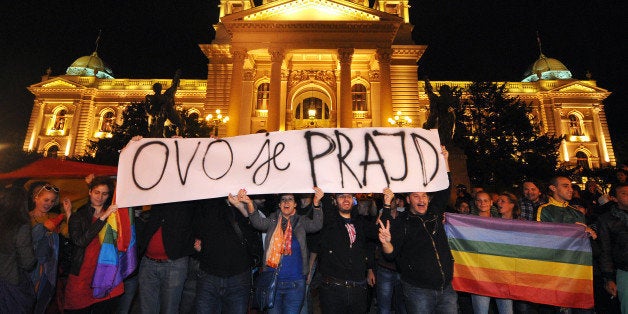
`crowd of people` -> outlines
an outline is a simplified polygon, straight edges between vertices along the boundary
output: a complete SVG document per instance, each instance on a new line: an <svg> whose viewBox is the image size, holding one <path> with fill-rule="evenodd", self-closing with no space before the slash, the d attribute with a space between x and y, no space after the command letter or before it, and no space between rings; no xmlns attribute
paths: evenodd
<svg viewBox="0 0 628 314"><path fill-rule="evenodd" d="M33 182L27 189L12 186L0 189L0 313L256 313L251 301L252 285L259 272L277 271L277 291L274 305L268 313L467 313L628 313L628 186L625 169L619 169L617 179L607 196L593 181L587 182L584 190L578 191L568 177L556 176L545 187L534 180L522 182L520 191L489 192L479 187L456 186L456 200L450 203L450 189L434 192L396 193L387 187L379 194L326 193L316 186L310 194L248 195L245 188L221 198L161 204L136 209L137 270L122 282L101 295L95 295L92 283L103 241L99 238L108 218L119 209L112 201L114 182L106 177L87 177L88 203L75 210L57 187L47 182ZM509 219L579 224L591 240L594 260L595 309L561 309L546 305L458 292L452 286L454 263L444 226L446 212ZM448 159L448 152L442 147L443 156Z"/></svg>

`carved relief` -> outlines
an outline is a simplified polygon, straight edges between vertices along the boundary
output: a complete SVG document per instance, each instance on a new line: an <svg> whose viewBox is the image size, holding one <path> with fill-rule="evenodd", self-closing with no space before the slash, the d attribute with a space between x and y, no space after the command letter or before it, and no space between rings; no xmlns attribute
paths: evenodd
<svg viewBox="0 0 628 314"><path fill-rule="evenodd" d="M336 75L335 71L331 70L293 70L289 72L288 85L291 88L303 81L312 80L322 81L334 89L336 86Z"/></svg>
<svg viewBox="0 0 628 314"><path fill-rule="evenodd" d="M338 58L341 64L346 63L351 63L354 50L353 48L339 48L338 51Z"/></svg>
<svg viewBox="0 0 628 314"><path fill-rule="evenodd" d="M271 62L279 62L283 61L284 57L284 51L280 49L269 49L268 51L270 55L271 59Z"/></svg>
<svg viewBox="0 0 628 314"><path fill-rule="evenodd" d="M393 50L391 49L387 49L381 48L383 49L377 49L376 59L381 63L390 63L392 58Z"/></svg>
<svg viewBox="0 0 628 314"><path fill-rule="evenodd" d="M247 55L246 51L242 50L236 50L231 52L234 64L241 64L245 61L244 60Z"/></svg>
<svg viewBox="0 0 628 314"><path fill-rule="evenodd" d="M255 76L255 70L253 69L245 69L243 73L243 80L246 81L250 81L254 80Z"/></svg>
<svg viewBox="0 0 628 314"><path fill-rule="evenodd" d="M369 71L369 81L372 82L379 82L380 80L380 74L379 70L373 70Z"/></svg>

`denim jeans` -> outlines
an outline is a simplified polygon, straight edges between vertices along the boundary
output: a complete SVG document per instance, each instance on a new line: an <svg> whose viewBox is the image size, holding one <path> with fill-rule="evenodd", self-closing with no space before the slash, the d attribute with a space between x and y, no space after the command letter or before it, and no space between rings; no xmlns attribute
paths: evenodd
<svg viewBox="0 0 628 314"><path fill-rule="evenodd" d="M292 281L278 281L275 299L274 307L268 310L267 314L295 314L300 313L301 307L302 306L305 294L305 278L300 280Z"/></svg>
<svg viewBox="0 0 628 314"><path fill-rule="evenodd" d="M321 309L323 314L340 314L345 313L349 314L360 313L365 313L367 308L367 290L366 286L346 287L332 284L322 283L319 288Z"/></svg>
<svg viewBox="0 0 628 314"><path fill-rule="evenodd" d="M188 262L189 257L183 257L176 260L169 260L165 262L155 262L143 256L139 270L139 288L140 306L142 314L153 313L178 313L184 285L187 276Z"/></svg>
<svg viewBox="0 0 628 314"><path fill-rule="evenodd" d="M489 309L491 297L473 294L471 295L474 313L475 314L489 314ZM499 314L513 314L513 301L509 299L505 299L495 298Z"/></svg>
<svg viewBox="0 0 628 314"><path fill-rule="evenodd" d="M380 266L377 270L376 286L377 292L377 305L379 314L390 314L393 308L396 314L406 314L400 276L398 272Z"/></svg>
<svg viewBox="0 0 628 314"><path fill-rule="evenodd" d="M457 294L453 289L451 283L446 286L441 290L428 289L420 288L404 282L402 282L407 312L413 314L436 313L449 314L458 312L457 301Z"/></svg>
<svg viewBox="0 0 628 314"><path fill-rule="evenodd" d="M617 269L616 274L617 295L620 302L621 308L622 313L628 313L628 271L624 271L620 269Z"/></svg>
<svg viewBox="0 0 628 314"><path fill-rule="evenodd" d="M221 277L208 274L201 269L198 274L196 293L196 309L199 314L203 313L242 314L246 313L248 305L251 286L251 275L250 271L228 277Z"/></svg>
<svg viewBox="0 0 628 314"><path fill-rule="evenodd" d="M137 275L134 275L125 279L124 280L124 293L121 295L116 313L120 314L124 314L131 313L133 304L139 284L139 280Z"/></svg>
<svg viewBox="0 0 628 314"><path fill-rule="evenodd" d="M179 312L181 314L188 314L196 312L195 305L196 290L198 273L200 269L200 264L198 259L191 257L190 256L188 266L188 274L184 286L182 293L182 298L180 303Z"/></svg>

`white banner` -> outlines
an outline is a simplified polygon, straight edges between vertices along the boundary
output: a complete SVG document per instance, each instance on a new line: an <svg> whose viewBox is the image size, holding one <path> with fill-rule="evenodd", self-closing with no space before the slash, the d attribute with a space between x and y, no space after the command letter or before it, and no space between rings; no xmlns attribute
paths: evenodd
<svg viewBox="0 0 628 314"><path fill-rule="evenodd" d="M221 139L201 138L147 138L129 143L121 153L118 166L117 187L117 205L124 207L219 197L234 193L244 187L249 194L294 193L312 193L312 187L317 186L327 193L380 193L387 185L395 192L425 191L430 192L445 189L449 184L437 131L417 128L366 128L344 129L322 128L303 130L254 134Z"/></svg>

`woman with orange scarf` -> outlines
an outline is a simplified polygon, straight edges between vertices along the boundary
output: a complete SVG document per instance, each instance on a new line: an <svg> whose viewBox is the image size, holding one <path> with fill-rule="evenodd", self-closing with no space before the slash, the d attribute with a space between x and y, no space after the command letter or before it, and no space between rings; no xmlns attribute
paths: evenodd
<svg viewBox="0 0 628 314"><path fill-rule="evenodd" d="M296 202L294 194L280 194L279 210L274 212L264 219L256 209L252 201L247 195L244 189L239 191L237 196L229 195L232 204L240 203L246 205L251 223L256 229L267 233L264 250L265 270L279 269L274 307L269 309L268 313L299 313L305 296L305 279L309 270L308 258L309 254L306 241L306 233L312 233L322 229L323 219L321 200L324 194L320 188L314 187L315 194L311 205L314 209L312 218L296 214Z"/></svg>

